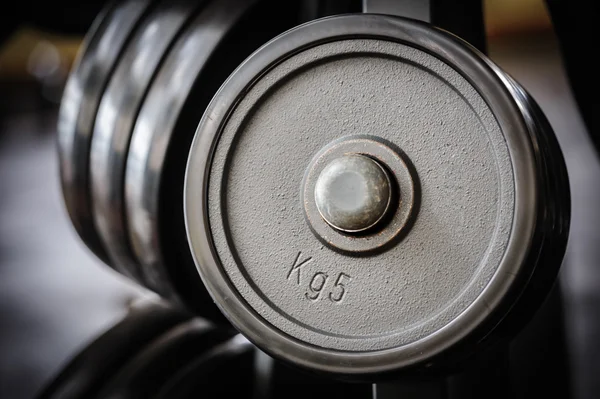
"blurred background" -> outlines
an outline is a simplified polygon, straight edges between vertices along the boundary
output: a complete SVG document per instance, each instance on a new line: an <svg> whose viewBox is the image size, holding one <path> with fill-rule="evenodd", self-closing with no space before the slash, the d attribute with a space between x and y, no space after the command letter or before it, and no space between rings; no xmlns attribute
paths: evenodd
<svg viewBox="0 0 600 399"><path fill-rule="evenodd" d="M58 34L51 24L32 21L21 25L0 44L0 398L31 398L82 348L123 316L129 303L138 296L151 295L102 264L81 242L70 224L61 196L55 139L57 110L67 76L85 31L101 7L92 3L69 12L69 34ZM553 126L565 156L570 176L573 211L570 241L560 277L563 296L567 343L566 359L572 396L579 399L600 397L600 286L600 214L600 163L574 99L545 3L541 0L484 0L489 55L528 90L539 103ZM7 30L10 23L22 20L4 12L0 25ZM49 8L52 18L66 18L61 11Z"/></svg>

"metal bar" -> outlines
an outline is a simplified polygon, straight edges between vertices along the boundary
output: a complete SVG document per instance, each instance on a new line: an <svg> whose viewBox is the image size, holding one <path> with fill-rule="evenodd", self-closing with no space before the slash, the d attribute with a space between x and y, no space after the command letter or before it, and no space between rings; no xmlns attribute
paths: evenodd
<svg viewBox="0 0 600 399"><path fill-rule="evenodd" d="M431 23L460 37L482 52L486 54L486 39L485 26L483 12L483 0L432 0L431 9Z"/></svg>
<svg viewBox="0 0 600 399"><path fill-rule="evenodd" d="M486 53L486 40L482 0L363 0L363 12L392 15L419 20L436 26L455 34L468 42L482 52Z"/></svg>
<svg viewBox="0 0 600 399"><path fill-rule="evenodd" d="M545 0L546 7L552 22L558 41L567 77L580 112L596 151L600 154L600 103L597 96L600 85L600 76L596 62L590 62L589 51L597 47L597 39L598 35L596 24L600 16L600 9L596 2L585 0Z"/></svg>
<svg viewBox="0 0 600 399"><path fill-rule="evenodd" d="M320 18L334 15L350 13L360 13L362 9L362 0L302 0L300 4L300 11L299 13L301 22L306 22Z"/></svg>
<svg viewBox="0 0 600 399"><path fill-rule="evenodd" d="M431 21L431 0L363 0L363 13L371 13L393 15L429 22Z"/></svg>
<svg viewBox="0 0 600 399"><path fill-rule="evenodd" d="M271 390L272 381L274 365L274 359L269 356L257 348L256 347L254 357L254 391L252 397L255 399L269 399L273 396Z"/></svg>
<svg viewBox="0 0 600 399"><path fill-rule="evenodd" d="M373 399L447 399L448 395L446 387L445 379L441 378L426 380L403 381L380 383L373 384Z"/></svg>

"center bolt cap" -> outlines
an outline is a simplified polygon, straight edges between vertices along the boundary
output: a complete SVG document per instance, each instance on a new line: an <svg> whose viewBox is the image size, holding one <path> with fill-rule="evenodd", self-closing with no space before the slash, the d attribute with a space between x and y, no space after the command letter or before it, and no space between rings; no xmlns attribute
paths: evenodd
<svg viewBox="0 0 600 399"><path fill-rule="evenodd" d="M353 233L365 231L375 226L386 214L390 206L392 195L390 179L386 170L376 160L361 154L347 154L333 160L323 169L318 178L314 189L316 206L322 218L332 227L342 232Z"/></svg>

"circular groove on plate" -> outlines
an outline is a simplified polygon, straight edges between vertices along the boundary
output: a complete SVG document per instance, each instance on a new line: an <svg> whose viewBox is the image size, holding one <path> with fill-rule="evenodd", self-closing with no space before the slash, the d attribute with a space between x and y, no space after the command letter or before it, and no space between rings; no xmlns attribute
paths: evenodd
<svg viewBox="0 0 600 399"><path fill-rule="evenodd" d="M463 42L428 25L398 18L370 15L342 16L315 21L292 30L269 43L247 60L226 83L205 113L192 146L186 174L186 225L189 239L199 272L216 301L225 311L229 319L255 343L273 355L301 366L331 373L361 376L412 367L430 367L450 353L461 358L474 349L509 316L520 312L512 307L526 289L534 271L542 271L547 267L537 267L538 256L554 255L554 263L558 264L564 253L565 239L564 231L568 223L568 212L544 198L550 184L546 175L548 167L539 151L537 134L526 121L531 104L514 94L502 74L484 57ZM509 238L500 255L497 268L489 269L490 280L475 288L481 290L467 306L432 333L427 332L392 346L366 347L361 336L356 336L357 346L349 339L346 348L340 345L343 339L339 330L352 332L355 325L370 327L372 316L386 315L387 309L374 309L365 317L332 319L331 311L319 304L304 312L310 305L299 304L305 292L293 290L303 281L306 286L310 281L310 276L300 279L299 268L308 265L303 271L317 267L348 266L352 259L319 262L319 247L305 254L303 248L296 248L289 261L278 255L299 243L303 229L292 229L292 216L286 218L298 205L281 202L279 219L270 224L261 212L278 198L293 195L295 188L280 181L286 178L296 180L297 171L291 165L304 164L295 153L307 145L316 145L305 132L329 133L329 129L315 128L309 123L302 133L295 131L297 140L308 139L301 143L285 140L275 133L288 132L288 127L277 117L266 117L252 103L266 87L276 81L271 74L294 57L306 54L306 59L314 59L307 49L319 46L323 48L337 41L378 40L383 40L388 44L378 43L364 48L364 54L393 45L411 47L413 52L422 52L422 59L436 57L426 64L430 66L440 62L461 76L474 99L480 98L487 113L486 120L498 124L502 134L493 135L498 148L507 147L502 158L503 176L512 175L502 187L514 190L514 200L506 200L509 216L498 218L505 228L501 236ZM289 321L267 312L278 310L265 300L266 295L253 297L250 279L257 279L267 289L274 288L267 299L282 302L285 295L297 301L287 308L301 318L311 311L326 336L335 328L337 335L327 342L311 340L309 329L297 322L298 330L287 329ZM283 147L289 156L277 177L278 181L257 181L240 178L243 166L232 172L233 156L241 158L240 164L248 166L252 164L268 168L274 157L259 158L265 147L275 154ZM306 79L298 79L288 86L281 84L276 87L287 108L272 100L263 108L285 116L284 122L299 114L296 98L303 98L303 105L310 104L312 98L307 91L293 97L291 88L302 87L314 76L309 75ZM242 123L249 129L248 137L264 139L262 150L252 140L236 137L234 150L219 149L220 144L226 148ZM261 222L270 232L282 225L279 236L274 233L257 244L248 225L252 221L257 227ZM305 113L311 121L328 121L315 106ZM335 119L335 123L361 117L350 111L350 116L342 115ZM479 155L472 143L461 143L461 149L471 149L470 155ZM356 288L357 294L373 292L378 299L378 290L365 290L364 283ZM344 311L364 311L364 306L355 302ZM273 243L281 244L280 235L289 245L278 252ZM346 91L348 80L330 78L327 82L343 84ZM247 119L234 113L239 109L253 112ZM327 84L315 84L316 89L330 95ZM326 104L347 104L332 95ZM387 266L409 266L410 262L388 262ZM255 254L273 257L267 261L257 261ZM556 270L553 264L551 273L543 277L551 282ZM280 276L281 288L271 284L275 276ZM430 172L427 168L415 164L420 174ZM559 249L548 248L548 241L558 242ZM418 304L422 296L418 294L408 300ZM387 104L378 103L374 109L385 111ZM562 159L557 151L554 165L558 166ZM366 117L367 123L387 119ZM370 81L361 88L377 89ZM396 68L389 68L384 76L392 76ZM238 204L243 204L250 210L243 214ZM558 185L568 191L561 175ZM263 196L255 195L260 187L267 193ZM230 227L234 221L238 227L232 235ZM430 98L439 99L436 91L430 91ZM260 204L249 201L257 198L266 200ZM419 95L422 91L413 88L410 92ZM480 239L476 235L471 242L479 243ZM382 277L377 272L366 277ZM269 142L263 136L273 133ZM319 296L305 297L309 300L317 300ZM542 297L545 292L537 292L534 296ZM415 286L419 289L421 281L415 280ZM314 68L326 68L322 62ZM458 261L449 266L463 266ZM237 185L234 189L229 187L232 181ZM453 138L466 138L457 133ZM313 140L326 140L321 135ZM393 93L402 93L396 86ZM332 94L343 91L337 87ZM349 277L340 282L347 285ZM236 254L231 248L238 245ZM354 270L360 272L358 262ZM331 284L339 284L339 277ZM391 293L397 285L391 284ZM304 246L312 243L305 239ZM327 276L319 272L314 276ZM481 202L482 207L491 202ZM242 255L248 262L241 262ZM460 347L463 351L452 352Z"/></svg>

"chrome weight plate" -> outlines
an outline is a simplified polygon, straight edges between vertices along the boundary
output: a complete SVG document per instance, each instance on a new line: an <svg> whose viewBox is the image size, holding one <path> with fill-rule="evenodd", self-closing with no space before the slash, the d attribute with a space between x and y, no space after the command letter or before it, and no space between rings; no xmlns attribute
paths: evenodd
<svg viewBox="0 0 600 399"><path fill-rule="evenodd" d="M167 56L156 77L153 81L136 120L127 157L125 180L126 213L128 235L135 255L141 264L145 282L148 287L165 296L171 297L175 295L160 247L161 240L158 214L161 180L168 147L175 132L175 127L197 79L210 77L201 76L203 69L215 51L235 24L251 6L253 2L244 0L211 1L195 18L183 33ZM195 104L201 110L202 104ZM178 267L174 263L169 267ZM167 235L173 232L162 232Z"/></svg>
<svg viewBox="0 0 600 399"><path fill-rule="evenodd" d="M108 258L99 238L92 218L89 188L89 154L91 138L98 106L100 99L116 63L126 43L139 20L150 7L151 2L143 0L131 0L120 2L115 2L106 8L96 20L85 39L65 88L58 119L58 143L62 189L67 210L75 229L86 244L96 256L108 263Z"/></svg>
<svg viewBox="0 0 600 399"><path fill-rule="evenodd" d="M115 375L117 371L149 344L163 334L179 324L183 324L191 319L191 315L162 301L144 299L132 305L126 317L90 344L72 359L60 373L43 391L37 398L42 399L87 399L91 397Z"/></svg>
<svg viewBox="0 0 600 399"><path fill-rule="evenodd" d="M230 371L241 372L237 367L248 370L251 366L251 361L248 357L254 349L253 345L242 336L232 330L220 330L201 319L194 319L176 326L156 339L129 361L106 386L93 397L100 398L114 398L119 397L134 398L165 397L164 391L171 391L172 398L186 398L187 396L178 396L178 390L171 384L184 382L184 374L194 369L202 373L196 374L196 381L202 381L209 392L220 388L223 392L229 388L236 389L235 385L225 383L224 368L217 369L224 373L206 380L207 370L218 367L223 360L230 362ZM249 386L236 387L242 391L247 391ZM198 367L198 363L205 363L203 368ZM180 386L179 390L184 391L185 386ZM240 377L240 382L248 380ZM187 378L188 384L194 382ZM246 362L240 361L245 357ZM197 391L193 397L198 396Z"/></svg>
<svg viewBox="0 0 600 399"><path fill-rule="evenodd" d="M256 384L253 371L256 348L239 333L228 339L215 345L204 353L199 355L186 367L175 373L171 379L167 380L159 390L155 397L164 399L202 397L246 397L255 392L253 388Z"/></svg>
<svg viewBox="0 0 600 399"><path fill-rule="evenodd" d="M570 215L568 185L564 162L553 134L522 89L483 55L459 39L426 24L395 17L365 14L334 17L307 23L276 38L248 58L222 86L202 118L189 154L185 186L186 224L190 245L199 273L212 296L231 322L254 343L274 356L308 368L343 375L368 376L392 371L438 366L443 359L463 356L527 315L545 296L564 255ZM373 183L373 163L382 167L391 187L386 190ZM381 209L382 218L363 216L373 209ZM368 157L370 162L354 163L357 156ZM343 211L334 215L324 208ZM369 205L386 202L386 208Z"/></svg>
<svg viewBox="0 0 600 399"><path fill-rule="evenodd" d="M189 306L200 311L206 316L207 302L211 302L196 272L185 234L183 206L183 183L186 159L196 127L203 111L224 80L249 54L278 34L297 24L297 15L294 3L274 1L220 0L208 2L182 34L168 54L150 88L137 117L127 157L125 177L125 196L127 229L134 254L141 264L147 286L167 297L180 299ZM274 12L278 15L277 21L269 18Z"/></svg>
<svg viewBox="0 0 600 399"><path fill-rule="evenodd" d="M102 97L98 110L92 138L90 154L90 177L93 218L105 248L113 264L123 273L139 281L144 282L137 263L132 254L128 242L124 218L123 189L126 157L133 128L138 112L149 85L166 53L181 30L193 15L198 3L184 0L178 1L164 1L159 3L141 23L121 57Z"/></svg>
<svg viewBox="0 0 600 399"><path fill-rule="evenodd" d="M82 399L112 397L152 397L185 398L197 396L201 393L246 394L251 390L253 345L232 329L218 329L204 320L192 318L191 314L163 302L145 299L133 305L126 317L91 343L72 359L59 374L37 397L49 399ZM229 377L232 372L240 375L235 384L222 384L223 378Z"/></svg>

